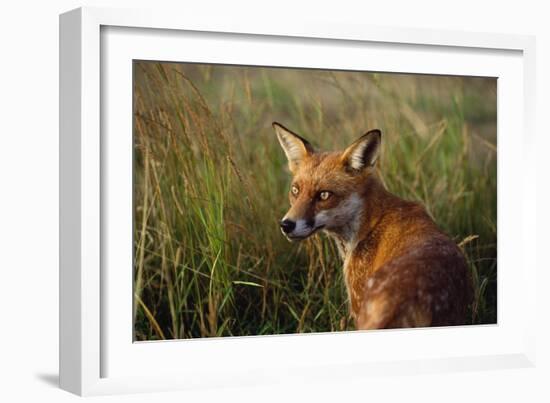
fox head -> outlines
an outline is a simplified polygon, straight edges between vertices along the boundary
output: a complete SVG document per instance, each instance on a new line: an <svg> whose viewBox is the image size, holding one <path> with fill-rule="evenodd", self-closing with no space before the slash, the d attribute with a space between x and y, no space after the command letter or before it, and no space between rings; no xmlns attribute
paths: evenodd
<svg viewBox="0 0 550 403"><path fill-rule="evenodd" d="M289 168L293 176L289 192L290 208L280 223L281 230L289 240L294 241L305 239L321 229L340 234L344 239L356 231L364 206L364 194L365 183L373 173L381 142L381 130L372 130L363 135L342 152L316 152L308 141L276 122L272 125L288 160Z"/></svg>

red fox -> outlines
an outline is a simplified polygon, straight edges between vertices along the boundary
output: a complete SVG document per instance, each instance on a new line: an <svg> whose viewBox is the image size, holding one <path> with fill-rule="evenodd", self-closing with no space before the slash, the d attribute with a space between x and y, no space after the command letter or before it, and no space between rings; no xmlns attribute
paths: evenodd
<svg viewBox="0 0 550 403"><path fill-rule="evenodd" d="M460 325L467 323L467 309L471 299L471 279L464 257L457 245L441 231L420 204L401 199L386 190L378 177L375 168L381 142L381 130L370 130L342 152L316 152L308 141L274 121L273 126L288 160L289 168L293 176L289 194L291 207L279 224L283 233L290 241L302 240L321 230L335 241L343 263L344 277L350 304L350 312L357 329L369 329Z"/></svg>

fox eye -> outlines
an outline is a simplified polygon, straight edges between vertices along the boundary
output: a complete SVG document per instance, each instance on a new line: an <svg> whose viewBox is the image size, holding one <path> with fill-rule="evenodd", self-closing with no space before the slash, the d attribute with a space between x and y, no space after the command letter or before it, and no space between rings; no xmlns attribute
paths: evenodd
<svg viewBox="0 0 550 403"><path fill-rule="evenodd" d="M332 193L328 191L322 191L321 193L320 191L319 198L320 200L325 201L331 197Z"/></svg>
<svg viewBox="0 0 550 403"><path fill-rule="evenodd" d="M291 192L294 196L298 195L299 191L298 187L294 185L291 188Z"/></svg>

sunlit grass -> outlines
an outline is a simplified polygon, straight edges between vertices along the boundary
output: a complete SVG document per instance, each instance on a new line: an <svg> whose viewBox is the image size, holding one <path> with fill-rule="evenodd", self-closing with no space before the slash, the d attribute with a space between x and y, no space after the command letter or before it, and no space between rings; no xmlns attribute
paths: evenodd
<svg viewBox="0 0 550 403"><path fill-rule="evenodd" d="M471 323L492 323L496 322L496 80L490 79L379 74L136 62L134 66L134 230L135 340L216 336L231 336L352 330L341 267L334 245L320 234L301 244L288 244L277 227L288 206L287 194L289 179L285 159L270 124L277 119L323 149L341 149L369 129L380 128L384 134L380 167L381 178L391 191L407 199L421 201L435 220L465 251L475 284L476 298L471 311Z"/></svg>

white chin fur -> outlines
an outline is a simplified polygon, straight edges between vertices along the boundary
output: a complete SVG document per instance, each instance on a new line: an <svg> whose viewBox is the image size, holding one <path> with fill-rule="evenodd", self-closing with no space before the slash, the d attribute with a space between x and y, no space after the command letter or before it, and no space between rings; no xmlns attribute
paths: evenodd
<svg viewBox="0 0 550 403"><path fill-rule="evenodd" d="M290 233L288 235L289 237L293 238L304 238L308 236L314 231L313 227L307 225L305 220L300 219L296 221L296 226L294 230Z"/></svg>
<svg viewBox="0 0 550 403"><path fill-rule="evenodd" d="M347 233L342 235L348 237L352 237L354 232L357 230L356 226L359 222L358 217L362 212L363 206L361 197L356 193L352 193L349 197L341 202L335 207L331 209L321 211L315 216L314 227L307 225L306 220L301 219L297 220L295 229L290 233L284 235L291 240L298 240L306 238L321 228L325 228L328 230L337 228L343 230ZM288 218L284 216L283 220Z"/></svg>

